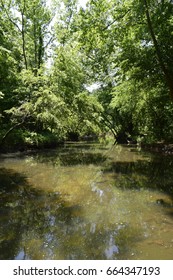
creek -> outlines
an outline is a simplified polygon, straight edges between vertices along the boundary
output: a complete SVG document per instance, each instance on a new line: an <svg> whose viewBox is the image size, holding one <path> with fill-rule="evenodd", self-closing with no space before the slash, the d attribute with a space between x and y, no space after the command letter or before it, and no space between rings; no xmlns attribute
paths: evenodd
<svg viewBox="0 0 173 280"><path fill-rule="evenodd" d="M143 152L135 147L126 145L106 146L96 143L67 143L62 147L53 150L33 151L25 153L15 153L0 155L0 259L13 260L31 259L38 260L69 260L73 259L96 260L102 259L137 260L146 259L173 260L173 156L168 156Z"/></svg>

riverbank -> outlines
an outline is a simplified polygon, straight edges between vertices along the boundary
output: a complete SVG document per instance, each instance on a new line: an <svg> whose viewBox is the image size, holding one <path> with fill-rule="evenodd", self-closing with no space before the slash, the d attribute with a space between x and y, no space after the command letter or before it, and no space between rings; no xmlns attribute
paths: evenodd
<svg viewBox="0 0 173 280"><path fill-rule="evenodd" d="M159 153L167 155L173 155L173 144L171 143L153 143L151 144L141 144L141 148L148 151Z"/></svg>
<svg viewBox="0 0 173 280"><path fill-rule="evenodd" d="M64 140L56 135L47 132L41 133L31 132L19 130L16 130L8 136L5 140L6 141L0 141L0 153L17 152L23 152L23 151L39 149L39 150L44 149L50 148L55 148L64 143Z"/></svg>
<svg viewBox="0 0 173 280"><path fill-rule="evenodd" d="M33 133L25 132L17 130L10 134L6 140L1 146L0 144L0 153L23 152L25 152L29 150L35 150L50 149L58 147L62 145L67 141L70 139L60 139L58 136L51 133L45 132L47 133ZM159 142L155 143L140 143L139 147L143 150L167 155L173 155L173 143ZM115 144L114 139L109 137L110 138L106 139L98 138L97 141L103 144L107 145L108 143L112 143L113 146ZM82 139L83 142L92 142L90 139L86 141L87 137L86 140ZM134 146L139 145L137 144L132 144ZM77 143L79 142L77 141L73 141ZM127 145L131 145L131 144L127 144Z"/></svg>

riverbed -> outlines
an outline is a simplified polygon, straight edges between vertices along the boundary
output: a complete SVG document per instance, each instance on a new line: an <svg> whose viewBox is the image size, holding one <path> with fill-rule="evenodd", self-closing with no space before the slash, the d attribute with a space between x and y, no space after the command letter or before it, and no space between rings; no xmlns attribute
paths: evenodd
<svg viewBox="0 0 173 280"><path fill-rule="evenodd" d="M139 260L143 259L172 260L173 256L173 156L153 154L141 151L136 146L120 145L114 146L95 143L67 143L62 147L51 150L35 151L0 155L0 259L20 260L24 259L33 260L70 260L74 259L89 260L109 259L128 260L134 259Z"/></svg>

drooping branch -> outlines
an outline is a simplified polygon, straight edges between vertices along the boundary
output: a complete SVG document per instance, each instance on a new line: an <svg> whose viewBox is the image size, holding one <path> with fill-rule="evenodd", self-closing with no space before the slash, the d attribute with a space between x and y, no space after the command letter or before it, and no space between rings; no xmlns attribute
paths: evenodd
<svg viewBox="0 0 173 280"><path fill-rule="evenodd" d="M106 125L106 126L112 133L115 139L116 139L117 133L117 132L114 126L113 125L113 124L109 119L106 114L107 113L102 113L103 120L102 118L103 123Z"/></svg>
<svg viewBox="0 0 173 280"><path fill-rule="evenodd" d="M21 120L23 121L14 125L5 133L0 142L0 146L2 146L4 144L5 140L10 133L16 128L22 126L24 124L25 120Z"/></svg>

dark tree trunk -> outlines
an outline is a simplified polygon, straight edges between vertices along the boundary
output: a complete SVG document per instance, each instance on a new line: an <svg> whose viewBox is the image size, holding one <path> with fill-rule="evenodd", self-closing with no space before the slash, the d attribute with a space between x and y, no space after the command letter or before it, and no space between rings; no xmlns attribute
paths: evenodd
<svg viewBox="0 0 173 280"><path fill-rule="evenodd" d="M43 37L41 27L40 25L39 30L39 39L38 54L38 69L40 69L42 62L44 49L43 44Z"/></svg>
<svg viewBox="0 0 173 280"><path fill-rule="evenodd" d="M164 62L161 51L160 50L158 42L156 38L152 23L150 15L149 8L147 0L143 0L144 2L146 15L148 27L152 38L155 49L159 64L164 75L168 86L170 91L170 95L173 100L173 80Z"/></svg>
<svg viewBox="0 0 173 280"><path fill-rule="evenodd" d="M24 17L25 9L25 2L24 0L24 5L22 11L21 10L22 20L22 31L21 29L22 37L22 44L23 54L26 71L28 69L27 58L26 53L26 49L25 34L25 21Z"/></svg>

